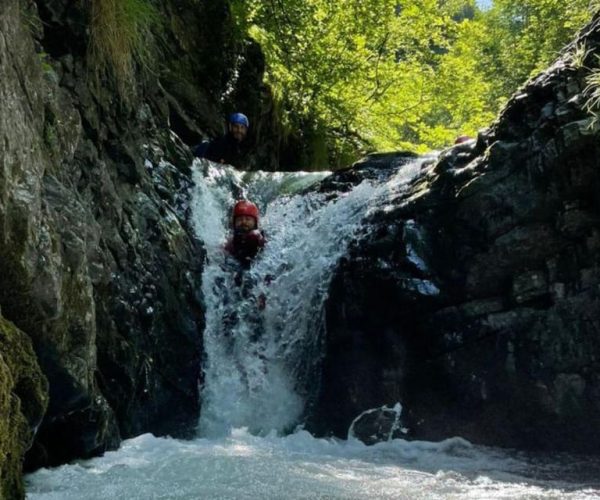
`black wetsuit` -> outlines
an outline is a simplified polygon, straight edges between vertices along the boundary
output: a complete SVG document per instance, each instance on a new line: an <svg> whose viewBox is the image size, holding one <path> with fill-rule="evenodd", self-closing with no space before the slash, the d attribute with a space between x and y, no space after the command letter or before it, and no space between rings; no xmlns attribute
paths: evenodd
<svg viewBox="0 0 600 500"><path fill-rule="evenodd" d="M224 136L215 139L211 141L203 155L208 160L218 163L225 163L241 169L248 167L248 153L247 140L238 141L229 133Z"/></svg>

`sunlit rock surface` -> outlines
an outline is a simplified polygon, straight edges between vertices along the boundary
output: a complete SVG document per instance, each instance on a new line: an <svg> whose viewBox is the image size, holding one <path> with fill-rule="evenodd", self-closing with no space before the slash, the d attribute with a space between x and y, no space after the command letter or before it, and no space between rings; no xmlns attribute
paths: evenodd
<svg viewBox="0 0 600 500"><path fill-rule="evenodd" d="M529 83L511 99L496 123L474 141L443 151L437 163L426 165L407 193L391 198L387 206L371 215L367 238L356 245L339 269L331 287L327 310L327 349L313 428L343 436L352 420L364 410L400 401L405 409L403 420L411 437L431 439L459 435L479 443L519 447L574 450L598 453L600 442L600 211L598 196L600 185L600 132L584 106L586 77L598 64L600 32L597 20L581 37L590 51L582 68L569 65L568 50L559 62ZM381 157L372 160L381 169Z"/></svg>

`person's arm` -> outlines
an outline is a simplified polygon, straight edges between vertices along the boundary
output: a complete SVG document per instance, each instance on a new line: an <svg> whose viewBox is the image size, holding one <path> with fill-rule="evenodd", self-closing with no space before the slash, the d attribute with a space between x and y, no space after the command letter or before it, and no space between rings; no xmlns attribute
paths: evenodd
<svg viewBox="0 0 600 500"><path fill-rule="evenodd" d="M225 163L224 157L222 143L223 142L221 138L217 138L210 142L208 146L204 155L205 158L213 162L220 163Z"/></svg>
<svg viewBox="0 0 600 500"><path fill-rule="evenodd" d="M207 152L210 145L210 141L202 141L202 142L198 144L192 149L192 153L193 153L195 157L202 158L206 158L206 152Z"/></svg>
<svg viewBox="0 0 600 500"><path fill-rule="evenodd" d="M266 241L265 237L263 232L257 229L253 229L255 230L250 231L245 235L245 239L248 245L258 250L264 248Z"/></svg>

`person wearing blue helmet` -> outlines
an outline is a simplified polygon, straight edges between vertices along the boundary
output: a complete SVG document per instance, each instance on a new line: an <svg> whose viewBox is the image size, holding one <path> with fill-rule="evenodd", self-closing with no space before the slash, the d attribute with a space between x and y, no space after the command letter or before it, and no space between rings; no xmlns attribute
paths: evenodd
<svg viewBox="0 0 600 500"><path fill-rule="evenodd" d="M247 138L249 126L249 120L245 114L237 112L229 115L227 123L228 132L225 135L214 140L209 143L205 151L195 154L217 163L229 164L242 169L247 167L248 148L247 143Z"/></svg>

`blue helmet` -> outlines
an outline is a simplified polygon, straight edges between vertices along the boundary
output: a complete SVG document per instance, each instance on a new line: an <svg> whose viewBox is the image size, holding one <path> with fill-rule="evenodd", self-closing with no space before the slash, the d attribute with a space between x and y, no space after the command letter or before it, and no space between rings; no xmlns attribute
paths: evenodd
<svg viewBox="0 0 600 500"><path fill-rule="evenodd" d="M232 113L229 117L229 123L233 124L235 123L244 125L249 128L249 121L246 115L245 115L241 113Z"/></svg>

